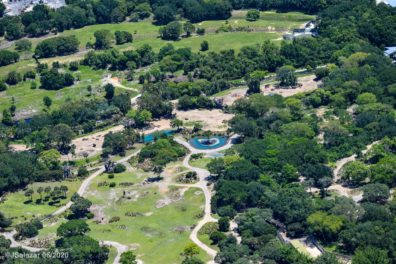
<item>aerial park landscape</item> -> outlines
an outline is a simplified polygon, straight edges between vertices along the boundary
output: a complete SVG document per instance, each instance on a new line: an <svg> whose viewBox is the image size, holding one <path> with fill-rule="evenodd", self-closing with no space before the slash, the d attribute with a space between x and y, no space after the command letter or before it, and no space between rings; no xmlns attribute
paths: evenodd
<svg viewBox="0 0 396 264"><path fill-rule="evenodd" d="M394 195L396 179L396 9L391 1L351 0L276 0L272 1L198 0L145 1L121 0L46 1L6 1L0 5L0 263L28 263L215 264L269 263L280 264L396 264L396 209Z"/></svg>

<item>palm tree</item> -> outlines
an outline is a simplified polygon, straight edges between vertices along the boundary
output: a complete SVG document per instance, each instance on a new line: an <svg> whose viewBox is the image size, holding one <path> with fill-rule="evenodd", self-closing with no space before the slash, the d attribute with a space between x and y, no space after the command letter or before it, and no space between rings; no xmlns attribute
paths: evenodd
<svg viewBox="0 0 396 264"><path fill-rule="evenodd" d="M30 197L30 201L33 201L33 197L34 191L33 189L28 189L25 193L24 195L27 197Z"/></svg>
<svg viewBox="0 0 396 264"><path fill-rule="evenodd" d="M155 166L153 170L157 175L159 178L164 169L163 166Z"/></svg>
<svg viewBox="0 0 396 264"><path fill-rule="evenodd" d="M48 186L44 188L44 193L46 193L47 197L49 195L52 189L50 186Z"/></svg>
<svg viewBox="0 0 396 264"><path fill-rule="evenodd" d="M63 185L59 187L61 188L60 189L63 193L64 197L68 197L67 196L68 187Z"/></svg>
<svg viewBox="0 0 396 264"><path fill-rule="evenodd" d="M38 188L36 191L40 196L40 200L42 200L42 193L44 190L45 189L41 186L39 187Z"/></svg>

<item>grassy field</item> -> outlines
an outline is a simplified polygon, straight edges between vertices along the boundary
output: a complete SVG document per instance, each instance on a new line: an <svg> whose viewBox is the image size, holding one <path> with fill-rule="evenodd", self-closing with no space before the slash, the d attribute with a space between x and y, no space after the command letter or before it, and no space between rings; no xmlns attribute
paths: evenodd
<svg viewBox="0 0 396 264"><path fill-rule="evenodd" d="M219 251L219 247L216 245L212 244L212 242L210 239L210 232L218 229L218 224L216 223L207 223L199 230L198 234L198 238L205 244L211 248L217 251Z"/></svg>
<svg viewBox="0 0 396 264"><path fill-rule="evenodd" d="M196 160L192 160L190 161L190 165L195 167L207 169L207 165L212 159L208 157L203 157L205 158L201 158Z"/></svg>
<svg viewBox="0 0 396 264"><path fill-rule="evenodd" d="M19 191L14 193L6 194L4 202L0 203L0 211L8 217L13 218L13 225L29 220L34 217L43 216L47 215L57 210L57 208L67 203L70 199L73 193L77 191L81 183L81 180L76 180L72 181L51 182L39 183L35 183L27 186L35 191L36 191L39 186L44 187L50 186L52 188L56 186L64 185L68 187L67 198L62 200L58 205L54 206L48 205L48 203L36 204L35 201L40 198L39 194L35 192L33 195L33 203L24 203L31 198L29 198L24 196L24 191Z"/></svg>
<svg viewBox="0 0 396 264"><path fill-rule="evenodd" d="M28 115L31 113L39 112L44 108L43 99L46 96L50 97L53 103L51 107L56 107L69 100L81 99L90 96L86 86L91 85L93 88L93 96L103 97L104 92L99 89L104 71L102 70L94 70L86 66L80 66L79 71L73 73L74 76L80 78L81 81L76 81L74 85L56 91L52 90L37 89L30 89L31 81L25 81L13 86L9 86L7 90L0 93L0 110L1 112L11 105L11 99L14 98L16 103L17 112L23 110L24 115ZM39 83L38 77L35 83Z"/></svg>
<svg viewBox="0 0 396 264"><path fill-rule="evenodd" d="M196 28L204 28L209 34L213 33L222 25L227 23L233 27L248 27L254 30L263 31L286 31L300 26L310 20L314 19L314 16L304 14L299 12L279 13L269 11L261 12L261 16L259 20L252 22L245 21L246 13L248 11L242 10L240 11L234 11L232 17L226 21L222 20L206 21L194 24ZM88 26L80 29L72 30L68 30L58 34L63 36L76 35L80 42L80 48L85 48L87 42L93 43L95 39L93 35L95 31L103 29L109 30L113 33L118 30L123 31L127 31L133 34L134 38L134 43L138 46L147 43L156 48L161 46L165 43L158 38L160 26L153 25L151 20L145 20L147 21L133 22L125 22L117 24L105 24ZM221 42L226 43L227 40L222 41L222 38L214 39L213 47L222 47ZM33 48L43 39L41 38L33 39L32 38ZM188 45L190 43L187 41L182 46ZM121 48L131 44L120 45ZM240 38L237 40L244 42L244 39ZM200 41L206 37L199 37ZM183 43L183 40L175 43ZM249 44L255 44L253 43L246 42ZM260 41L259 37L256 41ZM237 31L235 34L238 35Z"/></svg>
<svg viewBox="0 0 396 264"><path fill-rule="evenodd" d="M94 25L74 30L68 30L58 34L66 36L71 35L76 35L80 42L81 52L68 56L45 59L39 61L50 64L55 61L66 63L71 61L80 60L87 51L84 51L86 43L94 41L94 31L101 29L106 29L114 32L117 30L124 30L133 34L134 38L134 42L114 47L120 50L124 50L135 49L145 44L151 45L156 52L167 43L172 43L176 48L189 47L195 52L199 51L201 42L205 40L209 42L209 51L217 51L227 49L235 49L237 52L241 47L249 45L259 44L266 40L273 40L278 43L280 43L282 32L300 26L314 17L296 12L286 13L262 12L260 20L252 22L245 21L246 11L235 11L230 19L226 21L204 21L194 26L198 27L205 28L208 33L203 36L193 36L189 38L183 38L179 41L167 41L161 40L158 36L159 26L153 25L151 21L132 22L127 22L116 24L112 24ZM71 87L65 88L58 91L49 91L38 89L34 90L30 89L30 81L21 83L17 85L9 87L7 91L0 93L0 115L4 109L9 108L12 97L16 100L17 111L22 117L27 116L42 110L43 104L42 100L44 96L49 96L53 101L53 106L56 107L65 101L83 97L89 95L86 89L87 85L100 86L100 80L105 72L102 70L97 71L81 66L79 72L74 73L75 77L79 74L81 81ZM22 73L34 69L36 65L33 59L27 59L11 65L0 67L0 77L4 77L11 71L17 71ZM245 32L241 31L214 33L218 28L226 23L230 25L235 29L237 27L248 27L254 30L253 32ZM46 37L29 39L33 42L33 50L36 45ZM141 86L134 83L130 87L139 88Z"/></svg>
<svg viewBox="0 0 396 264"><path fill-rule="evenodd" d="M113 264L114 260L117 255L117 249L113 247L108 248L110 249L109 256L108 254L108 259L106 263L107 264Z"/></svg>
<svg viewBox="0 0 396 264"><path fill-rule="evenodd" d="M178 195L180 188L170 187L168 191L162 191L152 184L140 185L144 178L153 174L133 170L133 171L115 175L115 179L110 179L104 174L96 178L91 184L88 197L97 207L102 212L102 216L105 220L104 224L96 222L98 213L94 219L89 221L91 231L89 235L100 240L112 240L136 248L135 253L146 263L180 263L182 258L180 254L185 246L190 243L189 236L191 226L197 222L197 217L202 211L201 207L204 201L204 196L195 189L185 190L184 194L180 200ZM99 182L114 182L118 185L112 189L108 186L98 187ZM121 182L134 183L128 187L120 187ZM108 221L113 217L120 217L119 221L111 223ZM163 206L158 206L163 200L171 203ZM207 256L201 252L200 258L206 260ZM127 212L135 214L133 216L126 216ZM122 197L125 190L126 196Z"/></svg>

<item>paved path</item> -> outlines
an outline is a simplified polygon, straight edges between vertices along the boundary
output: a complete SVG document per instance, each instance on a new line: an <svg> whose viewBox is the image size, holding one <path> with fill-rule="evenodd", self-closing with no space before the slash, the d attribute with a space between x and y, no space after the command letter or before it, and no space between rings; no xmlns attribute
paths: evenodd
<svg viewBox="0 0 396 264"><path fill-rule="evenodd" d="M20 242L15 240L14 235L16 234L16 230L13 230L9 232L3 232L2 235L11 241L11 247L21 247L25 249L33 252L37 252L45 249L43 248L38 248L27 246ZM77 192L80 196L84 196L93 179L101 174L105 171L104 164L100 169L92 174L87 178L83 181L80 187ZM118 264L120 257L122 253L128 250L128 247L117 242L111 241L101 241L101 245L114 246L117 250L117 255L113 263L114 264ZM68 210L73 203L70 200L67 204L59 208L58 210L51 214L51 216L56 216L61 214ZM121 163L128 161L131 157L135 156L141 151L139 150L115 162L116 164Z"/></svg>
<svg viewBox="0 0 396 264"><path fill-rule="evenodd" d="M237 244L240 244L242 242L242 238L238 232L237 233L238 225L235 220L235 218L230 221L230 225L229 227L232 234L236 239L237 240Z"/></svg>
<svg viewBox="0 0 396 264"><path fill-rule="evenodd" d="M191 166L189 163L192 154L196 154L200 153L207 154L215 153L229 148L232 146L232 139L238 137L238 135L234 135L224 146L216 149L208 150L200 150L193 148L190 144L180 137L176 137L175 140L178 143L186 147L190 152L183 160L183 165L190 170L196 172L198 176L199 180L196 184L175 184L176 186L187 187L193 187L202 189L205 197L205 201L204 216L198 223L194 228L190 235L190 239L198 246L213 258L207 263L210 264L215 263L213 259L216 257L217 251L211 248L201 241L199 240L198 235L199 230L207 223L212 222L217 222L217 219L213 218L211 214L211 202L212 194L207 184L207 177L210 176L210 172L208 170Z"/></svg>
<svg viewBox="0 0 396 264"><path fill-rule="evenodd" d="M99 169L84 180L77 191L77 192L80 196L84 196L86 192L87 189L91 183L92 180L104 172L105 172L105 167L104 165L99 168ZM51 214L51 216L56 216L63 213L64 212L68 209L69 209L73 202L69 201L67 204L59 208L58 210ZM140 150L137 151L115 162L115 164L122 163L127 161L132 157L137 155L140 151Z"/></svg>
<svg viewBox="0 0 396 264"><path fill-rule="evenodd" d="M336 162L335 165L336 165L333 171L333 181L334 183L326 190L330 190L336 191L339 195L344 196L351 198L356 202L360 202L363 198L363 193L360 191L341 185L343 184L337 183L340 181L341 177L340 173L343 166L347 163L356 160L357 156L358 155L354 154L353 155L341 159ZM372 147L380 142L381 141L376 141L372 143L366 146L366 147L363 151L362 149L362 154L366 154ZM317 192L321 191L318 188L312 187L307 190L309 192Z"/></svg>
<svg viewBox="0 0 396 264"><path fill-rule="evenodd" d="M113 263L113 264L117 264L120 263L120 258L122 253L123 253L129 250L128 246L121 244L117 242L111 241L100 241L100 245L115 247L117 250L117 255L114 260Z"/></svg>

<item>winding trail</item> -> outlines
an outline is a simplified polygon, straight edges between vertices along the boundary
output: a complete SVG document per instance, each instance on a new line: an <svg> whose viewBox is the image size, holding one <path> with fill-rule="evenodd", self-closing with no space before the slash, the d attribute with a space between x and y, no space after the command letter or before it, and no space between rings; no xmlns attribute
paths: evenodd
<svg viewBox="0 0 396 264"><path fill-rule="evenodd" d="M183 165L190 170L196 172L198 176L199 180L196 184L173 184L176 186L192 188L192 187L199 188L203 191L205 198L204 216L203 217L194 228L190 235L190 239L199 247L212 257L212 260L207 263L209 264L213 264L217 251L211 248L201 241L199 240L198 235L199 230L207 223L213 222L217 222L217 219L213 218L211 214L211 201L212 195L211 191L208 187L207 182L207 177L210 176L210 172L208 170L196 167L191 166L189 163L191 155L201 153L205 154L209 154L216 153L220 151L225 150L231 147L233 139L237 138L239 135L234 135L228 140L227 144L221 147L216 149L206 150L200 150L193 148L190 144L180 137L176 137L175 141L180 144L187 148L191 152L183 159Z"/></svg>
<svg viewBox="0 0 396 264"><path fill-rule="evenodd" d="M183 166L197 173L199 180L196 184L173 184L176 186L191 188L199 188L203 191L205 198L205 203L204 216L195 227L190 235L190 239L205 252L212 257L212 260L207 263L210 264L215 264L214 259L217 253L217 251L209 247L198 239L198 232L206 223L213 222L217 222L217 219L213 218L211 214L211 201L212 195L207 183L207 177L211 175L208 170L191 166L189 162L192 154L199 154L197 153L209 154L216 153L220 151L228 149L232 146L232 141L239 136L234 134L228 141L226 145L216 149L206 150L199 150L194 148L187 142L183 139L178 137L174 139L176 142L186 147L190 152L183 160ZM20 247L33 252L44 250L43 248L30 247L14 239L14 235L16 234L16 229L9 232L3 232L2 235L11 241L11 247ZM84 196L93 179L94 179L106 170L103 164L100 168L83 181L77 192L80 196ZM128 246L119 243L114 241L100 241L101 245L111 246L117 248L117 255L113 263L118 264L122 253L128 250ZM74 202L69 201L67 204L61 207L50 215L51 217L60 215L69 209ZM135 152L115 162L116 164L128 161L130 158L139 154L140 150ZM138 261L138 263L143 263L142 261Z"/></svg>
<svg viewBox="0 0 396 264"><path fill-rule="evenodd" d="M5 238L11 240L11 247L19 247L23 248L32 252L37 252L45 249L43 248L30 247L14 239L14 235L16 234L16 229L9 232L5 232L1 233ZM80 196L84 196L93 179L105 172L105 166L103 165L95 172L83 181L77 192ZM112 264L118 264L122 253L128 250L128 246L126 246L114 241L101 241L100 243L101 245L112 246L117 249L117 255ZM55 216L59 215L63 213L70 208L73 202L69 201L67 204L61 207L49 216ZM139 154L140 150L139 150L115 162L115 164L127 162L131 158Z"/></svg>
<svg viewBox="0 0 396 264"><path fill-rule="evenodd" d="M360 191L358 192L354 189L344 186L340 183L339 182L341 178L341 177L340 173L343 166L349 162L355 161L357 157L357 154L353 154L353 155L343 158L339 160L335 163L335 167L333 171L333 181L334 183L328 188L326 189L329 190L336 191L339 195L344 196L351 198L356 202L360 202L363 198L363 193ZM366 146L366 147L363 151L362 149L362 154L366 154L373 146L379 143L380 143L380 141L376 141L372 143ZM312 187L307 190L307 191L311 193L314 192L319 192L319 188Z"/></svg>

